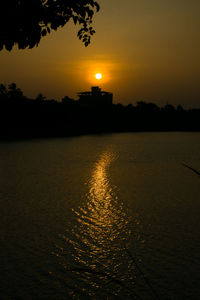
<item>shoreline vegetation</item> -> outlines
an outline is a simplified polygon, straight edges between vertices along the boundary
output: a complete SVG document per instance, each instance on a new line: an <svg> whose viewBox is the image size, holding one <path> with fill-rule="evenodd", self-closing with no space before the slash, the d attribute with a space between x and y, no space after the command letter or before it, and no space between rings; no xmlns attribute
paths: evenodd
<svg viewBox="0 0 200 300"><path fill-rule="evenodd" d="M106 106L102 105L93 105L83 106L78 100L74 100L66 96L60 101L54 100L48 100L40 93L35 99L27 98L14 82L7 86L0 84L0 140L32 138L59 137L75 136L89 134L113 133L118 132L141 132L156 131L160 132L171 131L200 131L200 109L192 109L186 110L180 104L176 107L167 103L164 107L160 107L153 103L149 103L141 101L134 105L111 104Z"/></svg>

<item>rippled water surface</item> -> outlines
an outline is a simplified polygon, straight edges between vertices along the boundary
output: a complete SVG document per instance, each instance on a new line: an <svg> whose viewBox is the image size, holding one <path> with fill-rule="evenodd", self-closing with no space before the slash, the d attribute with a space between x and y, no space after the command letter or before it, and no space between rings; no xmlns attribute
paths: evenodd
<svg viewBox="0 0 200 300"><path fill-rule="evenodd" d="M95 136L90 136L62 139L37 140L13 142L1 142L0 147L0 267L0 299L171 299L175 300L190 299L200 299L200 241L199 237L200 227L200 177L191 170L183 166L183 162L200 172L200 133L132 133Z"/></svg>

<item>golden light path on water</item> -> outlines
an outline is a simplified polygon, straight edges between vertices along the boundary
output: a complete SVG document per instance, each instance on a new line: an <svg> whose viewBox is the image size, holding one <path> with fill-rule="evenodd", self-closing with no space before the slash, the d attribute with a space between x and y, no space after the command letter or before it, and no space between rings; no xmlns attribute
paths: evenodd
<svg viewBox="0 0 200 300"><path fill-rule="evenodd" d="M92 239L92 244L86 237L85 241L91 249L89 250L95 251L96 254L99 251L103 252L108 251L107 247L111 247L110 246L111 241L117 239L122 232L126 228L127 220L125 214L123 210L122 204L118 203L118 199L115 191L116 187L112 186L109 179L108 174L108 170L110 165L116 158L115 153L111 152L104 152L99 159L95 165L93 173L91 179L88 184L89 189L89 193L87 195L87 202L85 208L80 208L79 212L75 212L77 216L83 232L81 233L85 233L87 237Z"/></svg>
<svg viewBox="0 0 200 300"><path fill-rule="evenodd" d="M76 267L72 270L83 284L82 291L86 289L88 294L92 297L104 297L109 294L113 296L119 296L122 289L127 291L122 293L125 295L129 289L124 287L124 281L134 282L134 276L131 269L130 258L125 250L129 235L128 220L121 201L117 198L117 187L112 184L110 180L109 171L110 167L117 159L117 154L110 150L103 152L95 164L90 179L86 184L88 187L88 192L85 196L85 203L74 212L76 216L77 223L72 230L72 234L73 238L70 242L74 249L73 258L76 263Z"/></svg>
<svg viewBox="0 0 200 300"><path fill-rule="evenodd" d="M129 221L122 202L117 195L118 188L111 182L110 170L112 165L117 161L117 155L114 151L108 150L102 153L94 164L90 179L85 183L89 190L83 197L83 202L81 206L73 210L75 218L70 229L67 230L65 236L62 236L66 243L67 255L67 261L63 262L66 271L70 273L70 279L73 286L72 296L76 298L78 293L83 293L84 297L95 299L104 298L108 295L112 297L131 297L135 299L136 292L130 287L136 284L137 273L132 259L126 250L127 250L131 233ZM63 257L63 253L56 256Z"/></svg>

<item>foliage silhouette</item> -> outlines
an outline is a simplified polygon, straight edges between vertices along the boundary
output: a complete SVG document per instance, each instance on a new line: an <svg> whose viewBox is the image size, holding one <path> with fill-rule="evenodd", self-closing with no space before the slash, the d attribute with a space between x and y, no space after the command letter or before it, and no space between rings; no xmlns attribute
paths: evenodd
<svg viewBox="0 0 200 300"><path fill-rule="evenodd" d="M95 32L91 25L95 11L99 10L99 4L94 0L1 0L0 5L0 49L1 51L5 45L6 50L11 50L16 43L19 49L32 48L38 45L42 37L51 32L51 30L56 30L60 27L63 27L71 18L75 24L82 26L78 32L79 39L87 46L90 42L91 37Z"/></svg>

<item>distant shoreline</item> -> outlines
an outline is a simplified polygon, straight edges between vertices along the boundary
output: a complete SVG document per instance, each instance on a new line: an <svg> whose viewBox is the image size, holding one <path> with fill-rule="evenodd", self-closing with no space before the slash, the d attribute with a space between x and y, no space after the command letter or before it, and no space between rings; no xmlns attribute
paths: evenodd
<svg viewBox="0 0 200 300"><path fill-rule="evenodd" d="M40 134L28 135L23 134L17 135L1 135L0 138L0 142L7 142L22 141L27 140L42 139L46 140L45 139L73 138L86 136L93 135L99 136L104 135L116 134L137 133L200 133L200 130L182 131L170 130L172 131L167 130L163 131L158 130L156 131L125 131L99 132L86 132L70 134L66 135L67 134L56 134L58 135L52 134L48 134L44 135Z"/></svg>

